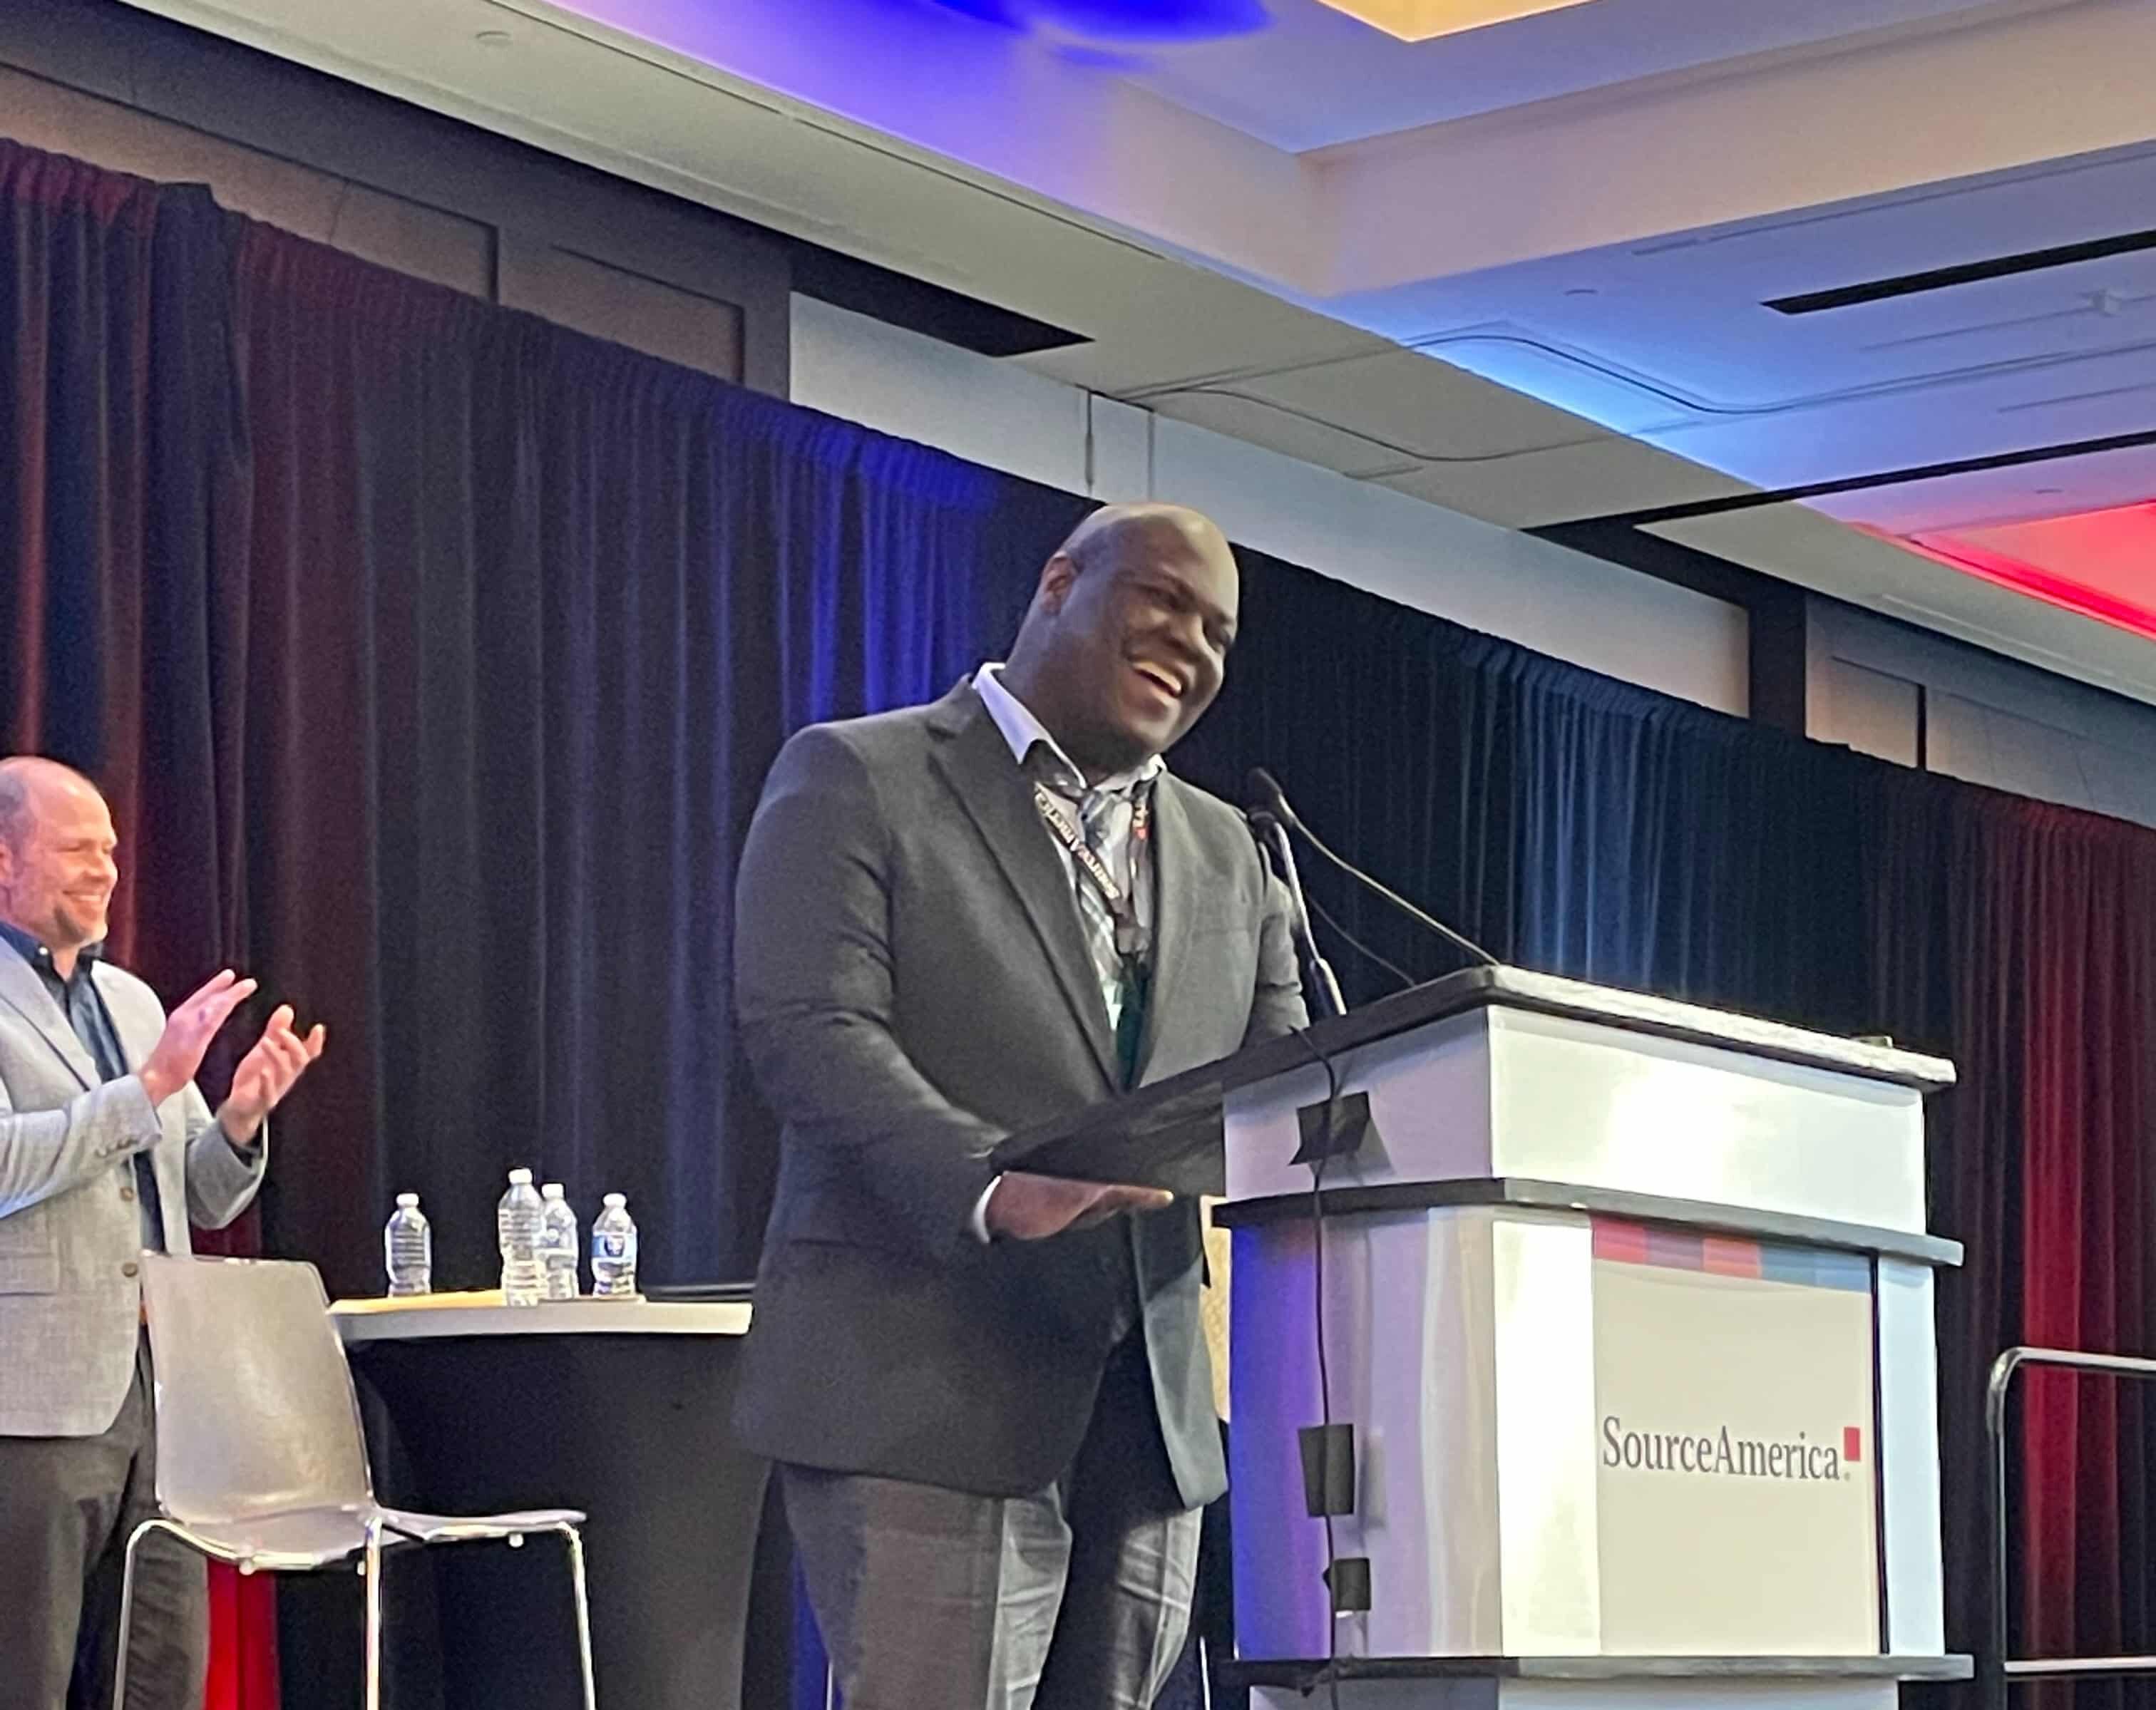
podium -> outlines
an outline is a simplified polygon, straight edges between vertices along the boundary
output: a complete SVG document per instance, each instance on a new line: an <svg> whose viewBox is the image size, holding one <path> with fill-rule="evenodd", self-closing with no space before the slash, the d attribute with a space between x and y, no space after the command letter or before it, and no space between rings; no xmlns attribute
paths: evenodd
<svg viewBox="0 0 2156 1710"><path fill-rule="evenodd" d="M1146 1090L1026 1144L1026 1166L1199 1185L1217 1156L1198 1139L1217 1114L1226 1144L1219 1221L1231 1228L1231 1467L1239 1676L1263 1710L1287 1710L1320 1685L1349 1707L1800 1706L1808 1710L1888 1710L1900 1680L1964 1678L1970 1661L1944 1651L1933 1279L1960 1249L1925 1231L1924 1098L1953 1078L1943 1060L1502 966L1456 974ZM1329 1496L1316 1427L1328 1416L1354 1439Z"/></svg>

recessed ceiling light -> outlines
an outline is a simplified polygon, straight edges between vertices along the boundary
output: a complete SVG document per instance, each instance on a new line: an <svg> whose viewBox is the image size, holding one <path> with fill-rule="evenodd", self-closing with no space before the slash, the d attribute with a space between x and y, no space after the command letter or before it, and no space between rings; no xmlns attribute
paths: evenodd
<svg viewBox="0 0 2156 1710"><path fill-rule="evenodd" d="M474 38L477 44L491 49L504 49L514 44L515 38L510 31L501 29L487 29L477 33Z"/></svg>
<svg viewBox="0 0 2156 1710"><path fill-rule="evenodd" d="M1324 3L1402 39L1413 42L1482 28L1586 3L1583 0L1321 0Z"/></svg>

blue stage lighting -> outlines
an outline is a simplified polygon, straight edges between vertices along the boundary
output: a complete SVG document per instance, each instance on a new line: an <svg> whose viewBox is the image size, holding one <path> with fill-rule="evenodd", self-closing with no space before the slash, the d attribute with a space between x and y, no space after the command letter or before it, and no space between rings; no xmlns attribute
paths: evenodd
<svg viewBox="0 0 2156 1710"><path fill-rule="evenodd" d="M1168 43L1210 39L1248 33L1265 27L1270 20L1263 0L937 0L944 7L983 20L1064 37L1101 43Z"/></svg>
<svg viewBox="0 0 2156 1710"><path fill-rule="evenodd" d="M1008 0L934 0L948 9L988 22L1018 28L1023 23L1018 8Z"/></svg>

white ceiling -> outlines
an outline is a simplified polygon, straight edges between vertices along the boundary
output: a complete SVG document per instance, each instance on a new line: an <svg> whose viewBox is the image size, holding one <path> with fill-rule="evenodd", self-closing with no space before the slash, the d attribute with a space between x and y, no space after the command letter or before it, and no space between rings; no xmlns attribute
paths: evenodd
<svg viewBox="0 0 2156 1710"><path fill-rule="evenodd" d="M1975 10L1991 0L1808 0L1803 4L1745 3L1745 0L1607 0L1407 45L1316 0L1268 0L1275 23L1264 32L1135 54L1129 79L1175 103L1286 151L1299 152L1681 70Z"/></svg>
<svg viewBox="0 0 2156 1710"><path fill-rule="evenodd" d="M1309 0L1269 0L1274 27L1248 37L1135 54L1075 54L915 0L139 0L136 3L616 172L1074 329L1089 341L1023 360L1039 371L1496 521L1522 526L1667 506L2156 427L2156 261L2144 253L1795 318L1764 309L1763 299L2156 226L2156 0L1605 0L1409 49ZM2156 699L2156 648L2135 675L2111 632L1851 534L1830 516L1903 530L2114 504L2156 494L2156 456L2131 452L1840 495L1797 525L1732 525L1752 555L1802 549L1790 578L2072 670L2075 633L2091 632L2083 674Z"/></svg>
<svg viewBox="0 0 2156 1710"><path fill-rule="evenodd" d="M1764 306L1770 300L2106 238L2147 227L2156 207L2156 148L2146 146L1535 262L1337 301L1345 317L1763 487L1776 489L2156 428L2156 248L1792 317Z"/></svg>

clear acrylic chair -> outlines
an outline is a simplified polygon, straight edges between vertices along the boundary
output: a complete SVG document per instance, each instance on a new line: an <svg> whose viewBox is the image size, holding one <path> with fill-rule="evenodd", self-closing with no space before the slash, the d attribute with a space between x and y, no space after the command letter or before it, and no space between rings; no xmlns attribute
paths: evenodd
<svg viewBox="0 0 2156 1710"><path fill-rule="evenodd" d="M385 1508L375 1500L353 1382L318 1272L305 1263L145 1254L141 1273L155 1369L158 1516L137 1526L126 1545L114 1702L125 1704L137 1549L159 1532L244 1573L316 1571L357 1560L366 1586L366 1710L380 1710L383 1555L399 1547L501 1539L519 1547L527 1535L552 1532L565 1539L571 1574L585 1710L596 1710L580 1511L557 1508L476 1517L448 1517Z"/></svg>

